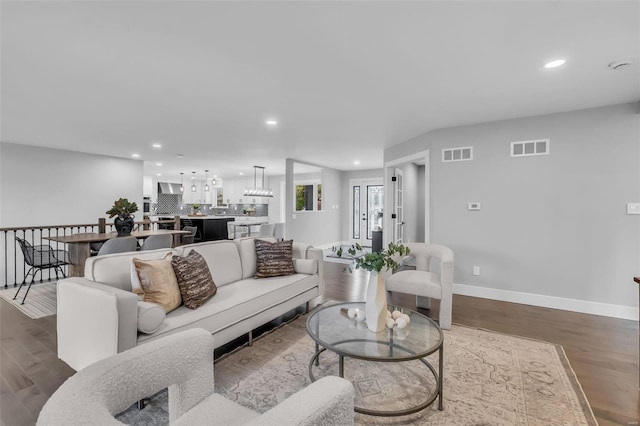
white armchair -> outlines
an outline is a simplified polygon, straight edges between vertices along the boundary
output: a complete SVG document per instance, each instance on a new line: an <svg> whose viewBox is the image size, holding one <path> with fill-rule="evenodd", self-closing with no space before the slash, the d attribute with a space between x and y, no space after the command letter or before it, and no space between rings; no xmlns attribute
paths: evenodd
<svg viewBox="0 0 640 426"><path fill-rule="evenodd" d="M172 425L218 424L225 425L334 425L353 425L354 419L353 405L354 391L350 381L337 377L326 377L308 386L261 415L214 392L213 337L204 329L193 329L164 337L99 361L83 369L67 380L51 397L40 412L37 425L68 425L72 424L95 425L121 424L113 417L137 401L168 387L169 391L169 420Z"/></svg>
<svg viewBox="0 0 640 426"><path fill-rule="evenodd" d="M421 243L406 243L410 250L410 254L416 258L416 270L406 270L394 273L386 279L386 291L391 292L398 292L416 295L416 303L418 307L430 309L430 298L440 299L439 324L442 329L447 329L451 328L452 304L452 293L454 262L454 254L451 249L440 245ZM440 262L440 273L431 272L430 267L431 258L437 258Z"/></svg>

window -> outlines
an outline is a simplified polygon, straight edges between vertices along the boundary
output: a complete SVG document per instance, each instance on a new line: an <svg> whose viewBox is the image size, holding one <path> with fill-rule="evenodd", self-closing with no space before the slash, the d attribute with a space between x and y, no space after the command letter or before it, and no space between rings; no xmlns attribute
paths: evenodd
<svg viewBox="0 0 640 426"><path fill-rule="evenodd" d="M295 212L306 211L322 211L322 185L318 183L312 184L297 184L295 187Z"/></svg>

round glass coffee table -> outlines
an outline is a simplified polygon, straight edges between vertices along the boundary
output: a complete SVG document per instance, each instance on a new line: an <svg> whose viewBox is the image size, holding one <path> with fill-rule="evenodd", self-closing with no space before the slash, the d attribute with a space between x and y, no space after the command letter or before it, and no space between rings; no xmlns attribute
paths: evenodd
<svg viewBox="0 0 640 426"><path fill-rule="evenodd" d="M388 305L390 311L399 310L410 316L410 325L404 329L386 329L377 333L368 330L364 322L355 327L356 320L348 318L346 311L350 308L364 310L365 304L361 302L335 304L320 308L310 314L306 324L307 332L315 342L316 351L309 363L309 376L312 381L316 380L313 374L314 365L319 366L319 355L326 350L336 353L338 357L339 376L344 378L344 357L377 362L398 362L418 360L428 368L433 375L437 386L423 402L409 408L391 411L375 410L356 406L354 411L365 414L379 416L400 416L414 413L423 409L430 405L438 398L438 409L442 411L443 369L443 333L435 322L423 314L404 308ZM427 361L426 357L437 351L439 356L438 371Z"/></svg>

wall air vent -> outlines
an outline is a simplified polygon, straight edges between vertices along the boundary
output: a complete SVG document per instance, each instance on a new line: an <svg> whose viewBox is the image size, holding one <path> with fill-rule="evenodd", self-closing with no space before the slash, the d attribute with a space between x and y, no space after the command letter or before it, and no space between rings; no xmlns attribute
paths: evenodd
<svg viewBox="0 0 640 426"><path fill-rule="evenodd" d="M550 139L538 139L540 140L519 141L511 142L511 156L514 157L530 156L539 155L548 155L550 146Z"/></svg>
<svg viewBox="0 0 640 426"><path fill-rule="evenodd" d="M442 150L442 162L466 161L473 160L473 149L472 145L467 147L449 148Z"/></svg>

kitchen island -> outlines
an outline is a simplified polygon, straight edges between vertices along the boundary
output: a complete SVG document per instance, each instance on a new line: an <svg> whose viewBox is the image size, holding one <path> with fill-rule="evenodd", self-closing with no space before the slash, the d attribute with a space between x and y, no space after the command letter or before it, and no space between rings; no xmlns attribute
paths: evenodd
<svg viewBox="0 0 640 426"><path fill-rule="evenodd" d="M241 216L225 215L180 215L180 230L185 226L195 226L198 230L196 237L196 241L211 241L227 239L234 239L235 233L228 234L230 229L235 230L236 226L246 226L248 230L253 226L255 232L258 225L268 222L268 216L253 216L245 215ZM153 218L165 217L162 215L158 215ZM232 226L227 225L230 222L235 222Z"/></svg>
<svg viewBox="0 0 640 426"><path fill-rule="evenodd" d="M235 220L234 217L224 216L203 215L201 216L186 215L180 216L181 226L181 230L185 226L194 226L199 230L196 234L196 241L208 241L223 240L228 238L227 233L227 223Z"/></svg>

